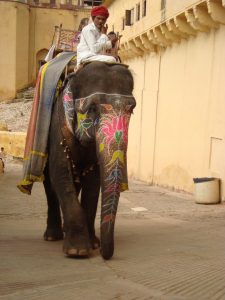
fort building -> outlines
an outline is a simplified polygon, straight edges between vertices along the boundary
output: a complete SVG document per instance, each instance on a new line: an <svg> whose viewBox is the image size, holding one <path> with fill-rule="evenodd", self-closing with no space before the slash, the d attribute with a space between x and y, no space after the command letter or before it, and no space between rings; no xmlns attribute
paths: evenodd
<svg viewBox="0 0 225 300"><path fill-rule="evenodd" d="M110 12L109 29L121 33L120 55L124 63L129 65L133 73L135 84L134 94L138 103L131 120L129 135L128 159L129 175L135 178L146 182L189 192L194 192L193 177L216 177L221 179L222 198L225 198L225 62L225 0L127 0L107 0L103 3L108 6Z"/></svg>
<svg viewBox="0 0 225 300"><path fill-rule="evenodd" d="M0 0L0 34L1 38L0 51L0 101L15 97L17 91L34 84L40 64L46 55L51 46L55 30L55 26L62 24L62 27L73 30L77 30L81 19L90 16L90 10L92 6L101 4L101 0L90 1L76 0L46 0L22 1Z"/></svg>
<svg viewBox="0 0 225 300"><path fill-rule="evenodd" d="M225 199L225 87L224 83L225 73L225 0L105 0L103 4L109 7L110 17L108 21L109 29L120 33L121 37L119 54L125 64L129 65L133 75L135 84L134 95L137 101L137 105L132 116L129 133L128 164L129 176L146 182L192 193L194 190L193 177L215 177L221 179L221 197ZM69 29L77 28L81 18L89 16L92 4L96 5L101 3L90 1L37 1L30 3L0 0L0 32L1 36L0 75L0 100L15 96L16 91L34 82L39 65L51 45L54 32L54 26L60 24Z"/></svg>

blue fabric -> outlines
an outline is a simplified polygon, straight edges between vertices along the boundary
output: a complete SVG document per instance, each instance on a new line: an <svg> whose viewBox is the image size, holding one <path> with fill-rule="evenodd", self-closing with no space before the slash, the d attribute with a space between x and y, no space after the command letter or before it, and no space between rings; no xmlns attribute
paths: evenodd
<svg viewBox="0 0 225 300"><path fill-rule="evenodd" d="M63 52L48 63L45 73L43 74L42 85L42 89L40 92L40 99L37 116L36 128L35 132L33 145L28 156L24 159L23 180L19 183L17 187L24 193L31 194L32 186L35 181L43 181L44 177L43 174L45 166L47 159L47 147L50 124L51 120L52 110L55 97L56 89L59 79L67 64L76 56L76 52Z"/></svg>

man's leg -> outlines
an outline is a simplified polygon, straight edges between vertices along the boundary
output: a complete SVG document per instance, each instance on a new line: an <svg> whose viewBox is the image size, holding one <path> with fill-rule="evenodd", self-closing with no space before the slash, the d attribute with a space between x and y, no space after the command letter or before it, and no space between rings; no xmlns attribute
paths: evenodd
<svg viewBox="0 0 225 300"><path fill-rule="evenodd" d="M103 62L116 63L116 61L115 57L108 55L94 55L86 59L84 59L83 58L82 63L94 61L99 61Z"/></svg>

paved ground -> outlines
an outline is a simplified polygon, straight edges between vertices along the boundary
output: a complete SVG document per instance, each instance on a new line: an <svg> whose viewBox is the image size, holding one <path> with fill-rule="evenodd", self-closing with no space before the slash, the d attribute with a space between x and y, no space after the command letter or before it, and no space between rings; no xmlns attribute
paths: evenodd
<svg viewBox="0 0 225 300"><path fill-rule="evenodd" d="M44 300L57 300L98 299L102 300L125 299L131 300L138 299L174 300L178 299L203 300L214 300L225 299L225 204L215 205L203 205L195 204L191 196L171 192L155 187L151 187L139 182L131 182L129 191L122 194L117 218L115 238L116 245L115 254L112 260L104 261L96 251L90 259L82 259L78 260L65 258L62 253L62 242L46 242L41 238L45 228L46 204L42 184L35 184L32 197L21 194L15 187L20 178L21 164L11 164L7 165L6 174L0 174L0 226L1 230L0 267L0 299L11 300L31 300L35 299ZM99 214L95 223L99 229Z"/></svg>

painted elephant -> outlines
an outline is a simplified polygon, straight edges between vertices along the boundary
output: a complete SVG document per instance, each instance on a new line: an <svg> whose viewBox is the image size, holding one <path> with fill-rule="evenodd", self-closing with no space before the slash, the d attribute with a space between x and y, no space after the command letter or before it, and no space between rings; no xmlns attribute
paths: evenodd
<svg viewBox="0 0 225 300"><path fill-rule="evenodd" d="M128 137L128 127L131 114L136 104L132 95L133 85L132 75L126 66L117 64L111 65L100 62L91 62L76 73L69 76L64 88L56 100L53 110L49 135L48 151L49 156L45 171L45 179L44 183L48 204L47 228L44 234L45 241L62 239L65 233L63 248L65 254L70 257L89 256L90 250L100 247L103 259L110 259L114 251L114 226L120 192L127 189L127 173L126 156ZM100 240L96 237L94 225L100 189L102 197L101 208L101 219ZM63 221L62 225L60 210L62 211Z"/></svg>

